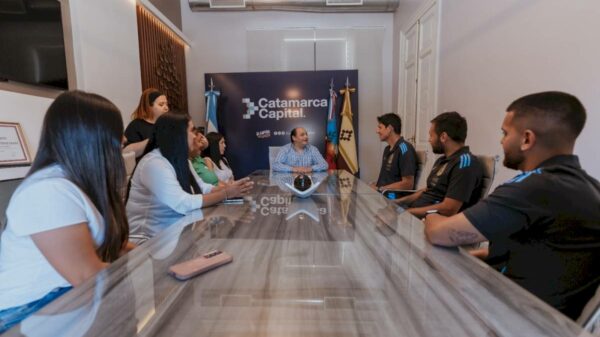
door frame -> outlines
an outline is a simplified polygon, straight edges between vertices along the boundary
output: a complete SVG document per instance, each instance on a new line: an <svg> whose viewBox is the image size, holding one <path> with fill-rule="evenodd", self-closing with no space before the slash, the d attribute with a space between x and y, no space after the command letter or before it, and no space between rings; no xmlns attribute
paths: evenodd
<svg viewBox="0 0 600 337"><path fill-rule="evenodd" d="M418 25L419 21L431 8L435 7L437 19L436 40L433 52L435 56L434 83L433 116L439 115L438 103L439 81L439 59L441 23L441 12L442 0L431 0L425 2L410 18L405 24L401 26L399 40L398 79L397 106L397 110L402 119L406 121L406 113L403 108L402 103L405 98L403 97L404 87L402 79L404 76L404 60L406 37L406 33L413 25ZM422 144L417 144L419 130L417 121L419 117L415 116L415 148L418 150L428 150L428 147L424 149ZM417 75L420 70L417 67ZM419 35L422 33L419 30Z"/></svg>

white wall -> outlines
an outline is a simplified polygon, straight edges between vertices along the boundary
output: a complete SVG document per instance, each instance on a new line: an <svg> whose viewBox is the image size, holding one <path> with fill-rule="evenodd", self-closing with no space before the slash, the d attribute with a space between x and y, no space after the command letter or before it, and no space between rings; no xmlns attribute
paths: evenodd
<svg viewBox="0 0 600 337"><path fill-rule="evenodd" d="M600 178L600 159L595 140L595 131L600 125L600 94L600 74L597 70L600 57L600 46L597 42L600 25L600 2L592 0L564 1L560 0L528 1L513 0L493 1L465 0L441 0L441 10L438 112L450 110L455 110L466 116L470 127L467 141L473 152L503 155L500 143L500 127L506 108L514 99L530 93L548 90L562 90L578 96L587 108L588 118L585 129L579 139L575 149L585 169L596 178ZM409 17L428 0L403 0L395 16L395 40L399 39L399 30L405 26ZM517 172L503 168L500 162L500 170L494 182L494 186L514 176ZM393 62L396 68L399 61L396 49ZM396 78L394 91L397 92Z"/></svg>
<svg viewBox="0 0 600 337"><path fill-rule="evenodd" d="M130 120L129 116L137 105L142 90L135 0L115 0L87 1L69 0L73 37L77 83L78 89L99 94L111 100L121 111L126 126Z"/></svg>
<svg viewBox="0 0 600 337"><path fill-rule="evenodd" d="M247 67L248 50L247 41L247 30L297 28L336 29L354 27L381 27L385 29L382 54L381 103L377 109L360 108L359 123L360 134L359 155L362 178L370 181L377 177L381 156L380 143L375 132L376 116L393 110L392 103L392 47L393 17L392 13L367 14L333 14L277 12L243 12L225 13L213 12L209 13L191 12L187 0L181 0L183 33L191 40L192 45L186 57L189 110L196 124L203 123L205 106L204 97L204 74L215 72L241 72L250 71ZM375 147L378 151L366 151Z"/></svg>
<svg viewBox="0 0 600 337"><path fill-rule="evenodd" d="M112 101L121 110L125 125L130 121L129 116L137 104L141 90L141 78L135 6L135 0L115 0L87 1L69 0L69 5L73 35L73 42L77 89L100 94ZM27 139L32 159L37 149L43 117L52 99L0 90L0 120L20 123ZM25 169L0 169L0 179L8 179L23 175Z"/></svg>
<svg viewBox="0 0 600 337"><path fill-rule="evenodd" d="M52 99L44 97L40 97L0 90L0 120L4 122L15 122L20 124L29 149L32 160L37 150L44 113L52 101ZM0 180L11 179L24 176L28 169L27 167L21 167L17 168L4 168L0 169Z"/></svg>
<svg viewBox="0 0 600 337"><path fill-rule="evenodd" d="M584 130L577 143L575 151L580 157L583 166L593 177L600 178L600 158L598 154L596 135L600 122L600 73L597 68L600 57L600 46L597 42L600 29L600 2L593 0L566 1L560 0L528 1L512 0L496 1L463 0L459 1L443 1L441 28L439 87L439 110L456 110L466 115L470 126L468 142L475 153L489 153L502 154L500 139L500 127L506 108L514 99L530 93L549 90L565 91L578 96L588 110L588 119ZM502 182L515 175L514 171L502 168L496 183Z"/></svg>

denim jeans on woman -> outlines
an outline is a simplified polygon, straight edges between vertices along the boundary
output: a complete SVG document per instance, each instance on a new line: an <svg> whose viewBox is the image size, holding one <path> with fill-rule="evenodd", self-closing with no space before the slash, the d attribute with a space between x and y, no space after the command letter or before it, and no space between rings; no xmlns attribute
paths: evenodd
<svg viewBox="0 0 600 337"><path fill-rule="evenodd" d="M6 309L0 311L0 335L6 331L43 307L55 299L59 297L71 289L73 287L64 287L62 288L57 288L53 290L40 299L20 306Z"/></svg>

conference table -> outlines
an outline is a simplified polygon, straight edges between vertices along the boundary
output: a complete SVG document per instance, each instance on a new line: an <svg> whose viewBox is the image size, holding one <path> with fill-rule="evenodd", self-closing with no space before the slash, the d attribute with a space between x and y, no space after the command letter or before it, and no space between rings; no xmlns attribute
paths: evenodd
<svg viewBox="0 0 600 337"><path fill-rule="evenodd" d="M365 183L344 171L316 174L312 178L320 184L313 195L305 199L294 197L284 185L294 177L290 175L258 170L250 176L256 185L242 204L220 204L190 213L115 262L93 279L70 291L9 331L7 336L358 336L589 336L574 322L463 250L433 246L425 238L421 221L400 209ZM167 273L171 265L199 256L215 248L233 255L233 262L186 281L179 281Z"/></svg>

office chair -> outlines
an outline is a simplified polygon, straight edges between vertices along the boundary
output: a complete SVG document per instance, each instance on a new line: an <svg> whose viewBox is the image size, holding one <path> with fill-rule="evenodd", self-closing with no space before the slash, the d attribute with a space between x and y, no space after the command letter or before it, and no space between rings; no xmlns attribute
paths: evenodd
<svg viewBox="0 0 600 337"><path fill-rule="evenodd" d="M131 151L132 152L125 152L122 154L124 160L126 172L127 181L129 181L130 180L136 165L136 163L135 152Z"/></svg>
<svg viewBox="0 0 600 337"><path fill-rule="evenodd" d="M483 168L483 174L482 191L480 200L487 196L489 192L495 176L497 163L499 160L499 155L494 156L482 155L476 155L481 164Z"/></svg>
<svg viewBox="0 0 600 337"><path fill-rule="evenodd" d="M126 203L128 187L133 173L137 163L136 162L135 152L131 151L132 152L123 152L122 154L124 161L126 173L126 184L124 185L124 189L122 192L123 201L125 201Z"/></svg>
<svg viewBox="0 0 600 337"><path fill-rule="evenodd" d="M280 151L281 147L282 146L269 146L269 169L272 170L272 165L275 161Z"/></svg>

